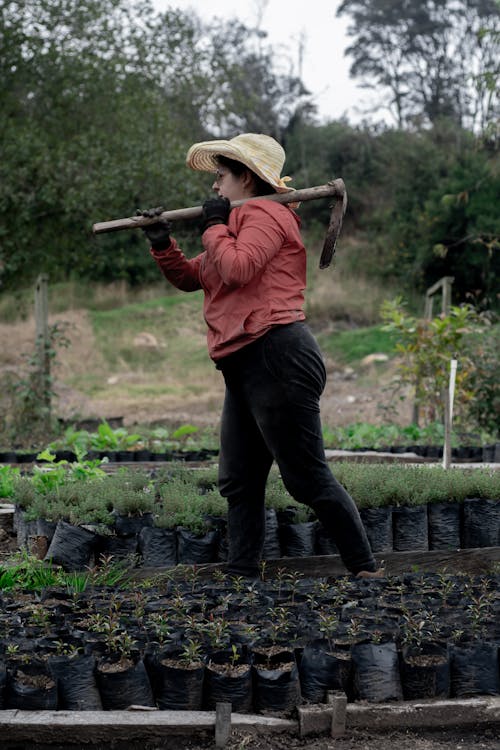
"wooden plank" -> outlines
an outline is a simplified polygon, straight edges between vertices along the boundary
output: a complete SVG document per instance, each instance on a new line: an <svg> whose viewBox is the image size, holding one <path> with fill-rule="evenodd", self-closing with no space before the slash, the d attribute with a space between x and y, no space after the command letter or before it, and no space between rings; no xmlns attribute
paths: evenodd
<svg viewBox="0 0 500 750"><path fill-rule="evenodd" d="M469 727L481 725L491 727L500 726L500 697L492 696L482 696L474 698L434 700L404 701L382 704L362 702L349 703L346 707L345 729L347 733L354 728L375 731L414 729L434 729L450 727ZM298 706L299 720L299 732L301 736L329 732L333 722L334 710L332 706L325 704Z"/></svg>
<svg viewBox="0 0 500 750"><path fill-rule="evenodd" d="M482 696L476 698L435 700L407 701L388 704L372 704L352 703L347 706L347 729L355 727L376 730L418 728L427 729L447 727L463 727L483 725L492 726L500 726L500 697L492 696Z"/></svg>
<svg viewBox="0 0 500 750"><path fill-rule="evenodd" d="M227 702L216 702L215 723L215 747L225 747L229 739L231 732L231 722L232 704Z"/></svg>
<svg viewBox="0 0 500 750"><path fill-rule="evenodd" d="M84 743L91 743L140 740L149 741L177 735L192 736L209 733L212 737L215 725L215 711L67 711L24 711L13 709L0 711L0 735L3 742L25 742L31 747L35 736L38 743L73 745L80 746ZM297 722L283 719L251 714L232 714L232 728L254 733L297 732Z"/></svg>
<svg viewBox="0 0 500 750"><path fill-rule="evenodd" d="M377 555L379 563L383 565L387 576L415 572L448 572L455 573L459 571L474 574L481 574L492 570L495 565L500 562L500 547L491 547L443 551L439 550L396 552L385 552ZM279 569L298 572L307 577L343 576L349 574L339 555L330 555L326 556L316 556L274 559L265 561L265 577L273 578ZM178 579L190 574L194 567L179 565L173 568L137 568L130 572L132 579L138 581L167 575ZM226 562L195 565L195 574L201 578L211 577L215 571L224 571L228 568Z"/></svg>

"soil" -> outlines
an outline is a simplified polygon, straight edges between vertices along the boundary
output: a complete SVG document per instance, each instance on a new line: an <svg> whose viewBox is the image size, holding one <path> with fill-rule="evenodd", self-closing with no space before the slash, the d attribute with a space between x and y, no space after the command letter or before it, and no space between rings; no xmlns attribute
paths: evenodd
<svg viewBox="0 0 500 750"><path fill-rule="evenodd" d="M287 733L283 734L263 735L233 731L225 750L465 750L500 750L499 727L489 727L475 730L459 729L452 729L428 731L388 731L381 733L359 730L347 731L345 735L336 739L320 736L303 738ZM188 739L181 737L169 737L163 742L131 742L91 745L91 750L206 750L215 748L213 734L204 738ZM33 745L33 750L81 750L73 745ZM3 750L25 750L25 746L7 743Z"/></svg>

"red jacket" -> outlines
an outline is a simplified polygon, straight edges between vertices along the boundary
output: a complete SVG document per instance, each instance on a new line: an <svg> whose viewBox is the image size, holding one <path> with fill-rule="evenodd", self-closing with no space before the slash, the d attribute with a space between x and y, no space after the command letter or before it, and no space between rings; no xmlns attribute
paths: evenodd
<svg viewBox="0 0 500 750"><path fill-rule="evenodd" d="M304 319L303 305L306 282L306 253L300 234L300 218L286 206L270 201L256 199L231 210L228 225L220 224L208 228L202 236L203 252L193 259L187 259L174 240L166 251L150 251L165 277L177 288L186 291L204 290L204 315L208 328L207 338L209 354L216 361L243 347L261 336L274 326Z"/></svg>

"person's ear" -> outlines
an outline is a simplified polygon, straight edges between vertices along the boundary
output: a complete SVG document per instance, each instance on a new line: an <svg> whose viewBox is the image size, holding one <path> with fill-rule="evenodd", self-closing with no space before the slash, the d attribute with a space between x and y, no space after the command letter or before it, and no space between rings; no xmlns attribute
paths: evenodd
<svg viewBox="0 0 500 750"><path fill-rule="evenodd" d="M255 187L255 182L253 174L250 170L246 169L241 175L243 188L250 190L254 193Z"/></svg>

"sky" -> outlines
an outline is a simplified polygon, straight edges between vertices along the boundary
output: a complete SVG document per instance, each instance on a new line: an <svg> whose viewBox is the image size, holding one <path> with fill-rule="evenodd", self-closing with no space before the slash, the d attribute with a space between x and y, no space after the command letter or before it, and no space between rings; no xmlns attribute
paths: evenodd
<svg viewBox="0 0 500 750"><path fill-rule="evenodd" d="M301 40L303 49L301 78L312 95L321 122L347 117L352 124L363 120L363 110L369 99L366 90L360 88L349 76L349 58L345 57L344 52L350 41L346 32L350 20L346 18L336 18L335 13L341 0L152 0L155 7L160 13L170 8L177 8L183 11L193 9L202 20L209 21L215 16L226 19L236 17L249 26L256 26L261 15L260 28L268 33L267 41L278 51L282 50L292 59L296 74L301 70L299 65Z"/></svg>

